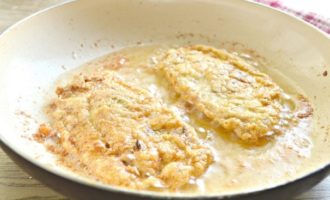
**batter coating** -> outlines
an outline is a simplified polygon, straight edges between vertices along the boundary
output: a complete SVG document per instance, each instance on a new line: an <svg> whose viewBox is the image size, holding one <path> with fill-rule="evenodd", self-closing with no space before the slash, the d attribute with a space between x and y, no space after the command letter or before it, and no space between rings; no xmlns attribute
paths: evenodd
<svg viewBox="0 0 330 200"><path fill-rule="evenodd" d="M109 184L137 189L167 188L171 190L177 189L202 175L213 161L210 149L203 145L199 140L194 129L184 122L161 101L150 95L148 91L131 85L122 80L115 72L105 71L86 76L82 74L76 76L67 86L57 88L57 97L47 108L47 112L50 118L52 128L57 132L56 136L60 150L66 163L72 164L72 168L83 170L88 174L104 182ZM49 136L51 131L43 126L39 131L44 136Z"/></svg>
<svg viewBox="0 0 330 200"><path fill-rule="evenodd" d="M189 102L224 129L228 133L234 132L237 137L245 142L255 144L270 136L281 132L280 121L280 114L284 107L280 104L282 90L265 74L262 73L238 57L223 50L219 50L214 48L200 45L186 47L169 50L159 65L159 69L164 73L166 78L171 84L176 92L179 93L184 100Z"/></svg>
<svg viewBox="0 0 330 200"><path fill-rule="evenodd" d="M64 74L56 81L57 96L46 103L47 125L42 124L34 137L56 155L60 164L80 175L109 185L141 190L150 190L161 192L165 195L172 193L208 194L229 194L250 189L270 187L292 180L304 170L314 147L311 135L312 128L313 110L309 101L301 90L281 73L259 63L285 90L280 89L270 78L248 64L259 62L253 55L227 52L200 45L179 48L175 45L162 44L126 48L99 58Z"/></svg>

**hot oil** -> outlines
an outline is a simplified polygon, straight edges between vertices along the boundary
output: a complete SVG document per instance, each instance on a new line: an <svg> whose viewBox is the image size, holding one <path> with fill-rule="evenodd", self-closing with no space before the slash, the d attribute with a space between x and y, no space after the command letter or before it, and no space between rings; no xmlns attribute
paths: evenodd
<svg viewBox="0 0 330 200"><path fill-rule="evenodd" d="M215 161L204 175L192 184L188 185L178 192L199 193L227 193L243 191L270 186L281 183L294 178L301 168L300 164L309 157L311 149L312 143L309 135L311 119L306 119L298 121L295 127L283 134L276 137L272 140L267 139L261 142L259 146L242 144L233 134L228 133L211 121L201 113L194 109L193 105L182 101L179 95L174 92L163 77L158 72L156 67L161 57L172 45L154 45L128 48L102 57L93 61L66 75L64 80L76 73L91 73L96 70L112 70L117 72L126 81L150 91L156 97L161 99L188 123L193 126L203 142L210 146L213 151ZM286 109L292 111L297 109L297 95L302 93L300 89L286 77L279 72L266 66L261 65L249 55L249 60L260 70L270 75L288 94L284 94L282 101Z"/></svg>

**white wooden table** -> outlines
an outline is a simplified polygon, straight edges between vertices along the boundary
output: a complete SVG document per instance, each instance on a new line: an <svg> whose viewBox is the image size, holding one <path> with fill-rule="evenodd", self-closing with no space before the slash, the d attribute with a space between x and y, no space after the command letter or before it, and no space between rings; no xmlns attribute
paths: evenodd
<svg viewBox="0 0 330 200"><path fill-rule="evenodd" d="M0 200L68 200L68 199L48 188L31 177L23 171L5 155L3 151L0 148ZM15 22L30 14L39 10L58 3L64 2L66 0L0 0L0 32ZM303 194L295 200L330 200L330 177L329 177L311 190ZM314 3L321 0L315 0ZM299 0L299 2L307 0Z"/></svg>

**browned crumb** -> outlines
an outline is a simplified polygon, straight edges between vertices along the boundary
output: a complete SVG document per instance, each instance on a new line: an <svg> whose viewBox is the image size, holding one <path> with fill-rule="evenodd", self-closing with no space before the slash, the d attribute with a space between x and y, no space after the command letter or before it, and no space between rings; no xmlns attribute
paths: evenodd
<svg viewBox="0 0 330 200"><path fill-rule="evenodd" d="M38 131L33 135L35 136L33 136L36 141L41 142L42 142L47 138L54 134L54 132L45 124L41 124L39 127Z"/></svg>
<svg viewBox="0 0 330 200"><path fill-rule="evenodd" d="M26 118L32 119L32 116L29 114L23 111L19 111L15 113L18 115L20 115Z"/></svg>
<svg viewBox="0 0 330 200"><path fill-rule="evenodd" d="M126 65L129 60L125 56L121 55L117 55L115 56L109 60L106 60L103 66L104 66L105 69L116 70Z"/></svg>
<svg viewBox="0 0 330 200"><path fill-rule="evenodd" d="M325 77L328 75L328 71L326 70L321 74Z"/></svg>
<svg viewBox="0 0 330 200"><path fill-rule="evenodd" d="M297 114L297 117L300 118L305 118L310 117L313 113L313 109L310 104L307 98L301 95L299 95L298 98L299 102L297 103L299 103L298 107L299 105L299 110Z"/></svg>

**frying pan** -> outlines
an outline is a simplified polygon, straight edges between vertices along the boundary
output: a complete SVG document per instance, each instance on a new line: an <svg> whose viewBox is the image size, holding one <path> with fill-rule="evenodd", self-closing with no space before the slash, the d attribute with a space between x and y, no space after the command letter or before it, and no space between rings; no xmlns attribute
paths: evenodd
<svg viewBox="0 0 330 200"><path fill-rule="evenodd" d="M221 199L225 198L236 199L286 199L291 198L313 186L330 173L330 111L329 107L330 91L330 78L327 74L330 70L330 38L304 22L278 11L252 2L237 0L183 0L179 1L169 0L146 0L142 1L124 0L96 0L92 1L83 0L69 2L38 13L18 23L3 33L0 39L0 143L5 152L31 175L57 191L73 199ZM314 110L313 119L313 152L302 173L292 179L276 185L229 193L220 190L218 194L164 194L152 192L139 192L110 186L79 176L56 164L56 158L41 145L29 138L37 130L38 124L47 121L41 110L46 100L52 97L56 79L62 74L90 60L124 47L142 44L170 43L182 44L193 43L201 43L216 46L231 44L249 48L261 55L272 69L280 71L292 82L301 88L310 101Z"/></svg>

